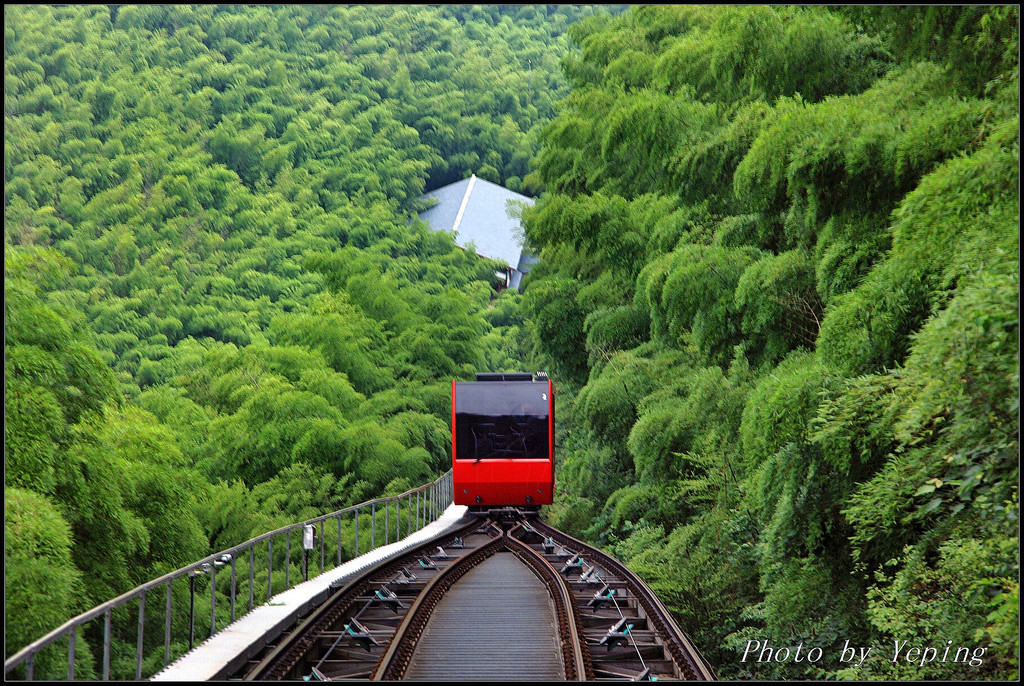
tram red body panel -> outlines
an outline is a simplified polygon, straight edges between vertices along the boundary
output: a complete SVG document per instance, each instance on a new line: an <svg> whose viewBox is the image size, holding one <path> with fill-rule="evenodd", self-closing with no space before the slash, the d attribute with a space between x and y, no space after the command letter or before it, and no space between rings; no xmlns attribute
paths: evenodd
<svg viewBox="0 0 1024 686"><path fill-rule="evenodd" d="M497 460L474 464L468 460L459 460L454 467L455 504L471 506L532 506L552 504L553 478L550 460L527 461Z"/></svg>
<svg viewBox="0 0 1024 686"><path fill-rule="evenodd" d="M550 379L529 381L500 381L452 382L452 442L454 503L472 507L537 506L553 503L554 475L554 390Z"/></svg>

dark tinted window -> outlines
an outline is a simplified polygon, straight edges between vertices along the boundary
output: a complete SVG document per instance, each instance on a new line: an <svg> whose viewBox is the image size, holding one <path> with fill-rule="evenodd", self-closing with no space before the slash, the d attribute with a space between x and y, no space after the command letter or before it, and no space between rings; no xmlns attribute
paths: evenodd
<svg viewBox="0 0 1024 686"><path fill-rule="evenodd" d="M542 382L456 382L456 459L524 458L545 459L549 457L549 384Z"/></svg>

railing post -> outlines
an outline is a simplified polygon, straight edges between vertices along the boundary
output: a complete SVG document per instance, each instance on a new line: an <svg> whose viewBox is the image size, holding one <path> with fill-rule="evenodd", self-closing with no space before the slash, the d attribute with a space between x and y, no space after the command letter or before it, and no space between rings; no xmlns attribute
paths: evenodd
<svg viewBox="0 0 1024 686"><path fill-rule="evenodd" d="M325 563L325 520L319 521L320 527L320 574L323 574Z"/></svg>
<svg viewBox="0 0 1024 686"><path fill-rule="evenodd" d="M230 622L235 622L236 595L236 563L234 553L231 556L231 579L230 602Z"/></svg>
<svg viewBox="0 0 1024 686"><path fill-rule="evenodd" d="M111 627L112 609L108 608L104 614L103 658L102 677L103 682L109 680L110 657L111 639Z"/></svg>
<svg viewBox="0 0 1024 686"><path fill-rule="evenodd" d="M172 622L172 591L173 579L169 579L167 585L167 590L165 614L165 635L164 658L164 666L166 667L170 661L170 650Z"/></svg>
<svg viewBox="0 0 1024 686"><path fill-rule="evenodd" d="M355 511L355 540L354 553L355 557L359 557L359 511L361 508L357 507Z"/></svg>
<svg viewBox="0 0 1024 686"><path fill-rule="evenodd" d="M72 626L69 632L69 643L68 664L68 668L67 672L69 681L74 681L75 665L76 629L76 626Z"/></svg>
<svg viewBox="0 0 1024 686"><path fill-rule="evenodd" d="M337 518L338 535L337 536L337 566L340 566L342 563L342 521L340 513Z"/></svg>
<svg viewBox="0 0 1024 686"><path fill-rule="evenodd" d="M146 594L144 590L139 597L139 609L137 633L136 668L136 681L141 680L144 632L145 612L145 604Z"/></svg>
<svg viewBox="0 0 1024 686"><path fill-rule="evenodd" d="M384 544L387 545L388 543L389 529L389 500L384 500L385 510L385 514L384 531L385 539Z"/></svg>
<svg viewBox="0 0 1024 686"><path fill-rule="evenodd" d="M374 502L371 507L371 544L370 549L371 551L375 549L375 522L376 502Z"/></svg>
<svg viewBox="0 0 1024 686"><path fill-rule="evenodd" d="M270 536L268 546L268 575L267 600L269 601L272 596L272 567L273 545L273 536Z"/></svg>
<svg viewBox="0 0 1024 686"><path fill-rule="evenodd" d="M189 624L189 650L191 650L194 646L195 620L194 622L195 606L195 583L196 573L194 569L188 572L190 587L190 601Z"/></svg>
<svg viewBox="0 0 1024 686"><path fill-rule="evenodd" d="M285 555L286 559L285 564L285 590L290 589L290 543L291 531L289 530L285 532L286 540L286 550Z"/></svg>
<svg viewBox="0 0 1024 686"><path fill-rule="evenodd" d="M209 636L212 637L216 631L216 616L215 612L216 600L215 586L216 564L211 562L209 569L209 573L211 581L211 620Z"/></svg>
<svg viewBox="0 0 1024 686"><path fill-rule="evenodd" d="M252 611L254 604L254 555L255 543L249 549L250 556L249 557L249 596L248 611Z"/></svg>

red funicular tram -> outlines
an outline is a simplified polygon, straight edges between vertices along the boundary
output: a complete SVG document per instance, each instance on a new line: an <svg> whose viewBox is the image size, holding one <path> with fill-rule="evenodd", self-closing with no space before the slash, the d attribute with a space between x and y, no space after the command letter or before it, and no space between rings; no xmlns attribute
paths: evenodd
<svg viewBox="0 0 1024 686"><path fill-rule="evenodd" d="M542 372L535 375L527 373L478 373L474 382L452 381L452 439L454 502L481 511L511 507L530 510L552 502L554 482L554 388L548 376Z"/></svg>

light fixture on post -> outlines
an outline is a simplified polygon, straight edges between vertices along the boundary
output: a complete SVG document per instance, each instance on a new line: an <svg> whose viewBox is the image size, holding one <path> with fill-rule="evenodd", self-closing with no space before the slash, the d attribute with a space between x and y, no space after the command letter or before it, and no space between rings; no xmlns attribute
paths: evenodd
<svg viewBox="0 0 1024 686"><path fill-rule="evenodd" d="M304 581L308 579L308 555L309 551L314 549L315 537L315 526L310 524L305 524L303 527L303 575Z"/></svg>

